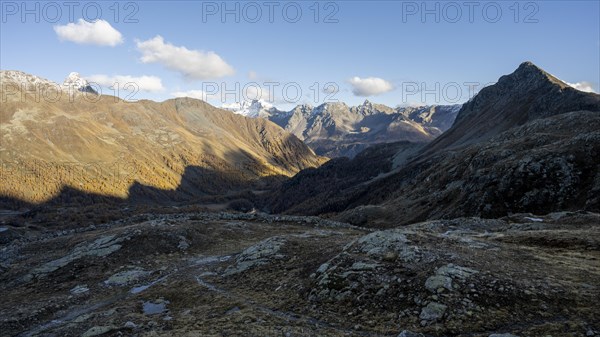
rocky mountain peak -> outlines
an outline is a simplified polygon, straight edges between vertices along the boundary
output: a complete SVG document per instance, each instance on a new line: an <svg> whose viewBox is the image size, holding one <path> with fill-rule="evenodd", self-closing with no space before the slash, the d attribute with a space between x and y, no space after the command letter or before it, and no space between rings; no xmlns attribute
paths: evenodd
<svg viewBox="0 0 600 337"><path fill-rule="evenodd" d="M461 121L468 117L471 119L473 111L485 111L484 107L491 108L500 104L509 106L513 103L520 102L524 103L528 101L528 97L536 97L535 111L551 110L554 108L552 102L564 102L563 98L559 97L565 95L565 89L571 94L572 88L564 82L540 68L531 62L527 61L520 64L519 66L513 73L500 77L496 84L484 88L468 102L464 104L456 119L457 122ZM530 106L532 102L526 104L527 110L531 110ZM504 97L511 97L511 102L507 101ZM578 100L572 98L568 100L573 102ZM507 110L501 110L505 113L512 113ZM531 118L536 116L530 115L525 117ZM546 107L542 110L540 105Z"/></svg>
<svg viewBox="0 0 600 337"><path fill-rule="evenodd" d="M56 87L59 85L52 81L20 71L14 70L2 70L0 73L0 82L5 83L12 82L20 85L31 86L49 86Z"/></svg>
<svg viewBox="0 0 600 337"><path fill-rule="evenodd" d="M273 114L281 112L275 108L271 103L265 100L261 99L253 99L251 100L246 100L241 102L237 102L229 104L223 104L221 108L247 117L256 118L261 117L265 118L269 117Z"/></svg>
<svg viewBox="0 0 600 337"><path fill-rule="evenodd" d="M534 89L544 85L556 85L561 88L567 87L566 83L555 77L529 61L527 61L520 64L518 68L511 74L503 76L499 79L498 84L505 82L511 86L516 83L518 83L520 88L527 87L531 89Z"/></svg>
<svg viewBox="0 0 600 337"><path fill-rule="evenodd" d="M72 88L82 92L86 92L95 94L99 93L94 89L93 89L89 82L82 77L78 72L72 72L64 79L63 86L68 88Z"/></svg>
<svg viewBox="0 0 600 337"><path fill-rule="evenodd" d="M484 88L461 108L451 129L429 146L430 150L442 148L448 146L460 146L489 138L511 128L530 122L534 120L568 112L585 110L590 111L600 111L600 95L579 91L530 62L523 62L513 73L500 77L497 83Z"/></svg>
<svg viewBox="0 0 600 337"><path fill-rule="evenodd" d="M308 104L300 104L302 105L298 105L291 111L294 112L299 112L303 114L310 114L314 108L312 105Z"/></svg>

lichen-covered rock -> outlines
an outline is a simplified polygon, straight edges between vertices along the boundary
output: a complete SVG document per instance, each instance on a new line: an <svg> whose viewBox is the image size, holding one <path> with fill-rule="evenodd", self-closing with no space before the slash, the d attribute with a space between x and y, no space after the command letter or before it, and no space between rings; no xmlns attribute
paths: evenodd
<svg viewBox="0 0 600 337"><path fill-rule="evenodd" d="M88 285L78 285L70 290L70 293L74 295L77 295L86 293L90 290L89 289L87 286Z"/></svg>
<svg viewBox="0 0 600 337"><path fill-rule="evenodd" d="M384 302L394 302L393 298L401 295L399 285L402 280L402 275L397 273L396 269L400 266L411 269L417 266L423 259L434 260L425 250L411 243L409 239L411 232L393 229L395 230L378 231L365 235L348 243L339 254L320 266L314 273L315 287L308 297L313 300L324 301L343 301L351 299L358 301L375 302L382 306Z"/></svg>
<svg viewBox="0 0 600 337"><path fill-rule="evenodd" d="M285 256L279 253L286 241L283 237L271 237L260 242L246 249L235 258L235 263L227 268L224 273L224 276L229 276L243 272L254 267L267 264L271 261L284 258Z"/></svg>
<svg viewBox="0 0 600 337"><path fill-rule="evenodd" d="M109 286L122 286L130 284L139 280L147 276L152 273L142 269L136 268L135 269L127 270L119 272L109 277L104 283Z"/></svg>
<svg viewBox="0 0 600 337"><path fill-rule="evenodd" d="M78 259L89 256L103 257L111 254L120 249L122 245L120 243L126 238L118 237L114 235L106 236L97 239L93 242L88 244L84 243L76 246L72 252L61 258L49 262L35 269L29 274L25 276L24 280L28 281L35 277L44 277L48 274L53 272L61 268Z"/></svg>
<svg viewBox="0 0 600 337"><path fill-rule="evenodd" d="M447 309L447 306L443 304L435 302L430 302L428 305L422 308L419 318L423 320L430 321L436 321L441 319L444 315Z"/></svg>
<svg viewBox="0 0 600 337"><path fill-rule="evenodd" d="M455 264L449 264L439 268L436 272L437 275L443 275L455 278L464 280L469 277L479 272L476 270L464 267L453 265Z"/></svg>
<svg viewBox="0 0 600 337"><path fill-rule="evenodd" d="M102 335L117 329L117 327L113 326L95 326L85 331L87 332L83 333L81 337L92 337Z"/></svg>
<svg viewBox="0 0 600 337"><path fill-rule="evenodd" d="M424 337L424 335L420 333L416 333L406 330L402 331L397 337Z"/></svg>
<svg viewBox="0 0 600 337"><path fill-rule="evenodd" d="M448 264L437 269L435 275L430 276L425 282L425 286L431 293L440 292L444 289L451 291L453 290L453 286L452 279L459 279L463 281L478 271L472 269L454 265L452 264Z"/></svg>
<svg viewBox="0 0 600 337"><path fill-rule="evenodd" d="M378 260L391 260L396 257L405 262L414 262L420 258L419 250L415 246L411 246L410 242L407 238L406 233L400 230L388 230L386 231L377 231L364 236L348 244L344 249L345 252L364 254L370 258Z"/></svg>
<svg viewBox="0 0 600 337"><path fill-rule="evenodd" d="M452 289L452 278L448 277L449 276L437 275L433 275L426 280L425 287L430 291L435 293L436 292L441 292L441 290L446 289L451 291Z"/></svg>

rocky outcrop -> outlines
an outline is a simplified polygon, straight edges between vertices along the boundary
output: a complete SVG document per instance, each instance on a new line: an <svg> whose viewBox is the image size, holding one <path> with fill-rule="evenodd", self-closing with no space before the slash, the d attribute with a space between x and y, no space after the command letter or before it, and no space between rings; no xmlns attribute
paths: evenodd
<svg viewBox="0 0 600 337"><path fill-rule="evenodd" d="M234 275L245 271L252 268L270 263L274 259L283 259L285 256L279 253L282 247L286 243L284 238L273 237L260 242L257 244L246 249L237 256L235 260L235 264L227 268L224 273L224 276Z"/></svg>
<svg viewBox="0 0 600 337"><path fill-rule="evenodd" d="M74 250L67 255L58 259L51 261L39 267L34 269L31 273L26 275L23 279L27 282L34 278L38 278L45 277L49 274L71 263L76 260L92 256L103 257L111 254L119 250L122 246L121 242L126 239L112 235L99 238L91 243L84 243L75 247Z"/></svg>

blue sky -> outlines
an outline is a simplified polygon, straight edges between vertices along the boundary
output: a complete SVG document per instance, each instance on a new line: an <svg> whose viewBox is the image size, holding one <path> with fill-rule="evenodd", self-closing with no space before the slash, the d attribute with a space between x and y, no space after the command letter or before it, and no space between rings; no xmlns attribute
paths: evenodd
<svg viewBox="0 0 600 337"><path fill-rule="evenodd" d="M113 2L77 2L70 15L68 5L56 1L61 12L43 2L27 2L29 13L22 18L21 2L2 1L0 40L0 68L4 70L20 70L60 82L73 70L100 83L134 81L142 89L130 98L162 100L179 95L202 97L201 90L220 88L234 92L238 82L237 99L243 98L243 87L248 88L246 98L257 98L257 84L262 87L261 96L286 109L300 103L320 104L326 97L357 105L366 99L388 105L461 103L469 98L469 83L479 83L478 87L514 70L523 61L529 60L565 81L598 91L600 84L600 1L511 1L438 1L354 1L320 2L308 1L282 2L273 7L267 2L227 2L226 6L235 13L222 18L223 2L177 1L120 2L118 14ZM223 97L219 94L206 98L214 105L236 101L235 95L231 93ZM325 83L335 83L328 89L340 88L333 96L326 96ZM87 19L95 24L87 29L80 19ZM95 19L104 20L109 25L100 27ZM273 88L271 96L268 92L267 81ZM256 7L261 9L262 16L257 17ZM423 96L420 89L431 90ZM105 87L102 93L114 93ZM98 6L103 14L96 15ZM303 14L295 15L298 7ZM303 95L295 94L299 87Z"/></svg>

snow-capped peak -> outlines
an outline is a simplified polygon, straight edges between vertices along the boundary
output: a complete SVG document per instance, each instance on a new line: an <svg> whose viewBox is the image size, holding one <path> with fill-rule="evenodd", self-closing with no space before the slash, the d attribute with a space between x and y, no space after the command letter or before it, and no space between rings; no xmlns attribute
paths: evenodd
<svg viewBox="0 0 600 337"><path fill-rule="evenodd" d="M260 117L268 117L278 110L274 108L272 104L262 99L258 100L249 100L227 104L222 104L221 108L244 116L253 118Z"/></svg>
<svg viewBox="0 0 600 337"><path fill-rule="evenodd" d="M65 86L72 86L83 87L89 85L89 84L86 80L82 78L78 72L71 72L64 81L63 84Z"/></svg>
<svg viewBox="0 0 600 337"><path fill-rule="evenodd" d="M20 71L11 70L4 71L0 71L0 77L2 80L2 82L9 81L20 84L28 86L35 86L40 85L58 87L58 84L52 81Z"/></svg>
<svg viewBox="0 0 600 337"><path fill-rule="evenodd" d="M81 77L80 73L75 72L71 72L63 82L63 87L71 89L75 89L82 92L88 92L92 93L97 94L97 93L91 86L88 81Z"/></svg>

